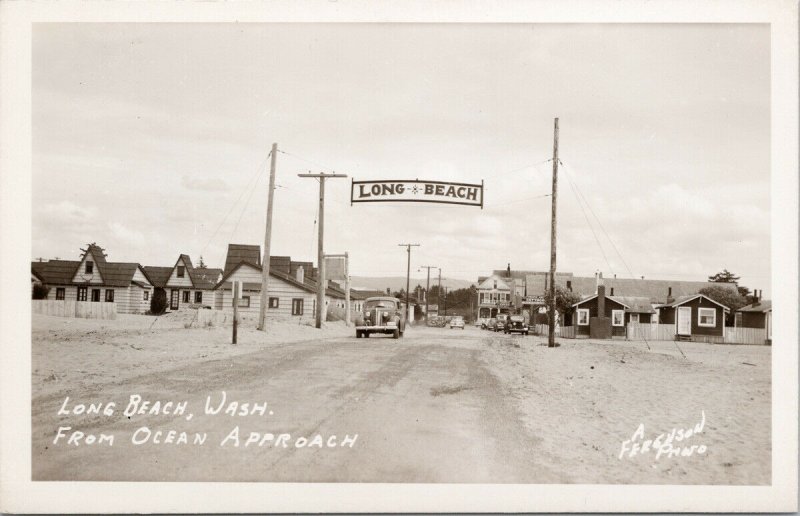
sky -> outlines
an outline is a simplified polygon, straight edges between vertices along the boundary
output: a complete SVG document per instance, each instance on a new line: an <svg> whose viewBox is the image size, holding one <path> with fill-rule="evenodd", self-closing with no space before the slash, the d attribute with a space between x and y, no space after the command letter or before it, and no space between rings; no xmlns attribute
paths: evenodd
<svg viewBox="0 0 800 516"><path fill-rule="evenodd" d="M423 264L442 268L442 276L470 280L502 268L547 271L550 264L550 201L554 118L559 117L558 271L584 275L702 280L724 268L741 276L740 284L770 292L770 54L768 25L392 24L35 24L33 35L33 258L77 259L88 241L104 246L110 260L171 267L182 252L213 267L223 267L227 243L264 243L269 148L278 143L272 254L316 261L318 183L297 173L335 171L349 178L326 181L325 252L350 254L352 275L399 276L406 274L406 243L418 243L411 255L412 278L424 278ZM414 203L349 204L350 181L390 178L485 183L485 208Z"/></svg>

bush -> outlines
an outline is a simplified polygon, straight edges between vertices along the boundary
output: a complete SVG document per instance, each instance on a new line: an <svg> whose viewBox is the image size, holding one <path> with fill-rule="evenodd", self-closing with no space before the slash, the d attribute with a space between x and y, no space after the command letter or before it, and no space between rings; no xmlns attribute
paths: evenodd
<svg viewBox="0 0 800 516"><path fill-rule="evenodd" d="M153 315L161 315L165 313L168 305L166 291L162 288L155 288L153 294L151 298L150 307L150 313Z"/></svg>
<svg viewBox="0 0 800 516"><path fill-rule="evenodd" d="M39 300L46 299L49 292L50 288L43 284L36 283L33 287L32 294L32 299Z"/></svg>

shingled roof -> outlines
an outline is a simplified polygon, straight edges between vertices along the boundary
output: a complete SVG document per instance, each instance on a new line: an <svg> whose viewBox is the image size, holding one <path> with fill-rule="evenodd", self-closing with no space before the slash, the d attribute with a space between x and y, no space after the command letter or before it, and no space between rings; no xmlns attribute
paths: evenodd
<svg viewBox="0 0 800 516"><path fill-rule="evenodd" d="M196 288L203 289L213 289L222 273L222 269L216 268L205 268L197 268L193 269L191 278Z"/></svg>
<svg viewBox="0 0 800 516"><path fill-rule="evenodd" d="M766 312L771 310L771 300L766 300L762 299L757 303L747 305L738 309L737 312L758 312L756 313Z"/></svg>
<svg viewBox="0 0 800 516"><path fill-rule="evenodd" d="M45 284L60 285L81 284L73 281L76 271L80 265L80 261L52 260L45 262L31 262L32 269ZM137 263L122 263L108 262L104 260L102 273L103 281L101 285L112 287L125 287L129 286L137 269L141 266ZM148 274L143 270L144 275L149 278Z"/></svg>
<svg viewBox="0 0 800 516"><path fill-rule="evenodd" d="M173 269L172 267L145 266L143 268L147 276L155 287L163 288L168 280Z"/></svg>
<svg viewBox="0 0 800 516"><path fill-rule="evenodd" d="M223 274L226 276L242 262L246 262L261 267L261 254L259 245L235 244L229 244Z"/></svg>
<svg viewBox="0 0 800 516"><path fill-rule="evenodd" d="M32 271L35 271L42 279L45 284L71 284L74 276L81 262L69 260L50 260L46 262L32 262Z"/></svg>

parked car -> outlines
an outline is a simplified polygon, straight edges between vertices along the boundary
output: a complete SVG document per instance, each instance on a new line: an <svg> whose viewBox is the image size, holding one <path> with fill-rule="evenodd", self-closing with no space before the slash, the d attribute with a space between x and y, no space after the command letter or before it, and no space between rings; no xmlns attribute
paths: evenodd
<svg viewBox="0 0 800 516"><path fill-rule="evenodd" d="M529 335L529 329L528 325L525 321L524 317L520 315L511 315L507 320L504 327L504 331L506 334L515 333L520 333L524 335Z"/></svg>
<svg viewBox="0 0 800 516"><path fill-rule="evenodd" d="M495 332L504 331L505 326L508 316L507 314L498 314L496 321L497 321L495 325L494 330Z"/></svg>
<svg viewBox="0 0 800 516"><path fill-rule="evenodd" d="M450 329L456 328L460 328L463 330L465 327L465 323L463 317L457 316L453 317L450 321Z"/></svg>
<svg viewBox="0 0 800 516"><path fill-rule="evenodd" d="M402 336L404 332L406 324L404 311L400 305L398 299L391 297L373 297L365 299L364 310L358 317L356 321L356 338L368 337L373 333L391 334L396 339Z"/></svg>
<svg viewBox="0 0 800 516"><path fill-rule="evenodd" d="M492 331L496 331L495 328L497 323L497 319L495 318L491 318L486 322L485 329Z"/></svg>

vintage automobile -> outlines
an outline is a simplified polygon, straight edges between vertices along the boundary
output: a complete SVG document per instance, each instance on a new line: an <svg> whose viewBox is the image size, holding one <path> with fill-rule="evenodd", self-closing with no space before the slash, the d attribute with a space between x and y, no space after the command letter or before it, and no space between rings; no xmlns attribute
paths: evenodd
<svg viewBox="0 0 800 516"><path fill-rule="evenodd" d="M497 319L495 318L491 318L486 322L485 329L492 331L496 331L496 327Z"/></svg>
<svg viewBox="0 0 800 516"><path fill-rule="evenodd" d="M508 318L509 316L506 314L498 314L496 319L496 323L493 329L495 332L504 331L505 326Z"/></svg>
<svg viewBox="0 0 800 516"><path fill-rule="evenodd" d="M456 317L451 318L450 323L449 322L450 329L457 328L461 328L463 331L465 327L465 323L463 317L458 316L454 316Z"/></svg>
<svg viewBox="0 0 800 516"><path fill-rule="evenodd" d="M529 328L523 316L519 315L510 315L507 320L504 327L504 331L506 334L515 333L520 333L527 336L529 332Z"/></svg>
<svg viewBox="0 0 800 516"><path fill-rule="evenodd" d="M402 336L404 332L406 324L404 311L400 304L398 299L391 297L373 297L365 299L363 313L359 314L356 320L356 338L368 337L373 333L390 334L396 339Z"/></svg>

